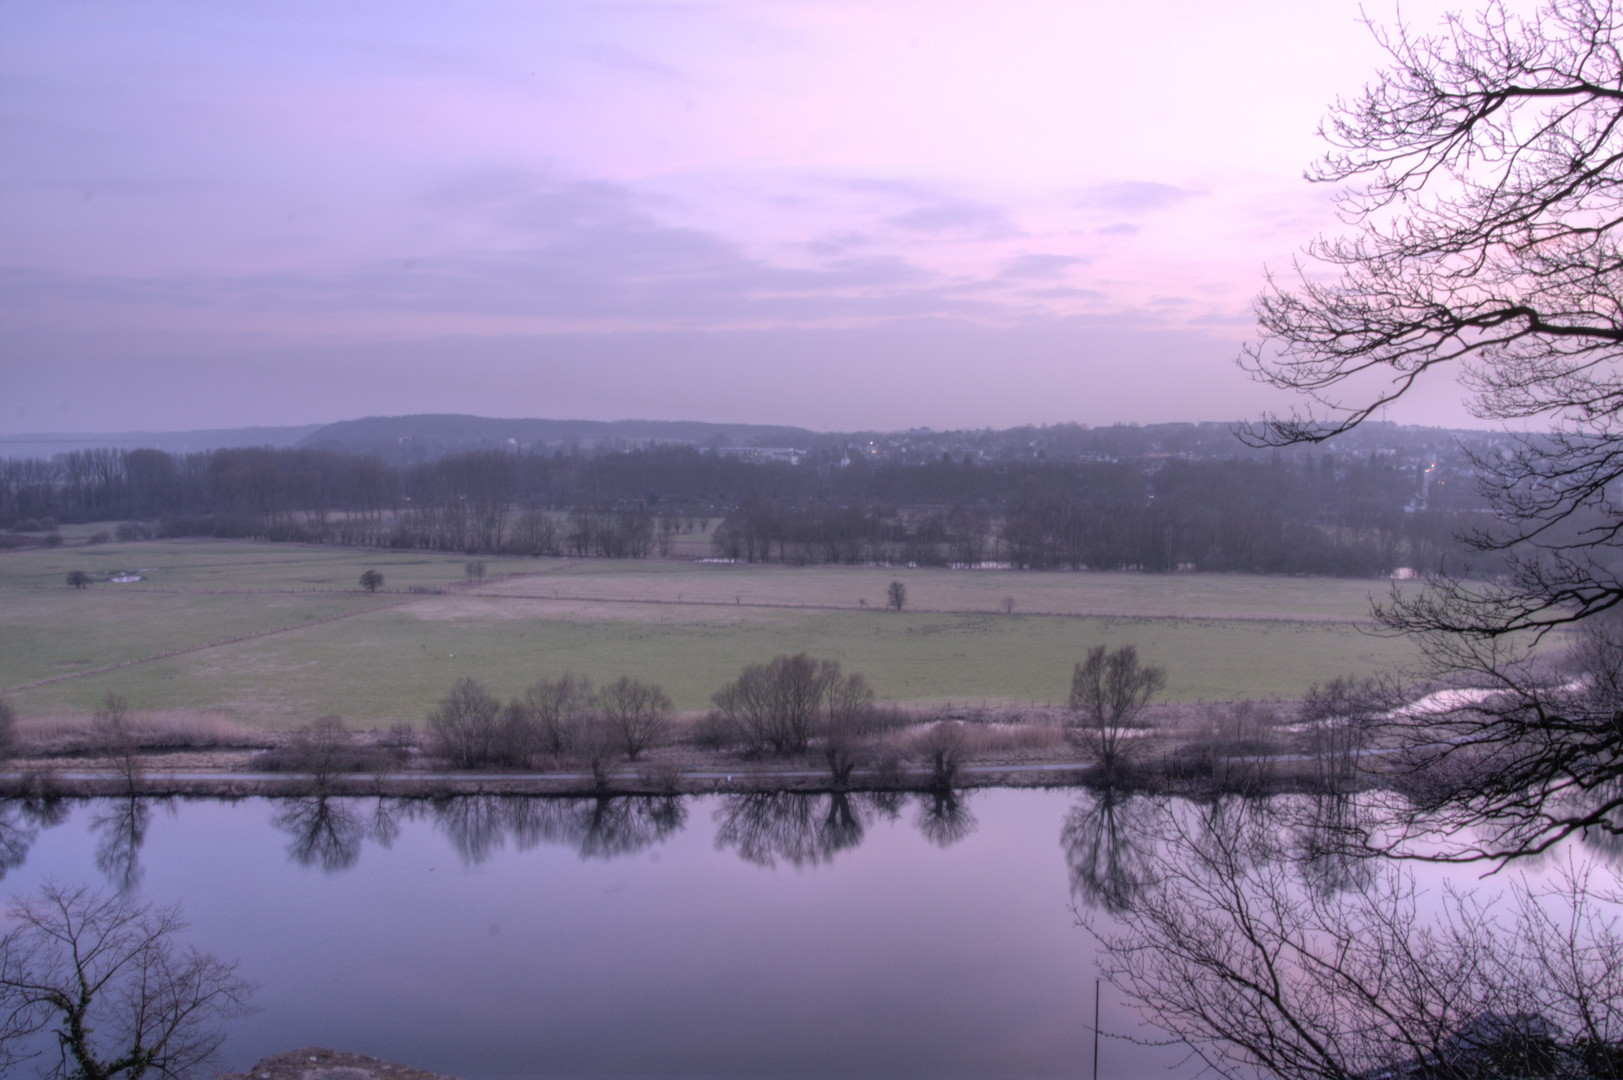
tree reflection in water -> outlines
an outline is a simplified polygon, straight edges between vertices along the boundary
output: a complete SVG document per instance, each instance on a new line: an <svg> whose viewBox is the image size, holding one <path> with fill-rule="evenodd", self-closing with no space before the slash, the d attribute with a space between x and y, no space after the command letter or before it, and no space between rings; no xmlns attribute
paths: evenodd
<svg viewBox="0 0 1623 1080"><path fill-rule="evenodd" d="M1513 879L1480 896L1449 887L1428 896L1406 866L1370 860L1362 870L1347 868L1345 850L1325 852L1303 841L1303 829L1341 830L1356 807L1284 796L1271 800L1219 799L1204 805L1175 801L1154 804L1143 834L1155 871L1106 916L1079 910L1079 921L1100 941L1100 971L1148 1020L1188 1046L1218 1075L1291 1077L1540 1075L1615 1076L1623 1061L1623 925L1618 916L1615 873L1573 862L1554 884Z"/></svg>
<svg viewBox="0 0 1623 1080"><path fill-rule="evenodd" d="M60 799L40 800L39 799L0 801L0 881L10 871L23 865L41 827L52 828L65 820L68 814L68 805Z"/></svg>
<svg viewBox="0 0 1623 1080"><path fill-rule="evenodd" d="M521 852L547 842L573 847L582 858L611 858L635 853L659 843L685 826L688 812L683 800L675 796L633 796L574 799L513 796L483 796L441 800L432 804L435 821L464 860L471 865L485 862L511 838Z"/></svg>
<svg viewBox="0 0 1623 1080"><path fill-rule="evenodd" d="M855 848L863 841L869 823L877 817L893 821L898 818L907 797L896 793L810 793L772 792L735 794L724 798L715 813L717 850L735 848L742 859L769 868L781 860L796 866L814 866L831 861L839 852ZM925 837L943 848L969 835L978 827L961 794L944 790L920 796L915 824Z"/></svg>
<svg viewBox="0 0 1623 1080"><path fill-rule="evenodd" d="M21 803L7 801L0 809L0 881L10 871L23 865L38 834L38 827L26 820Z"/></svg>
<svg viewBox="0 0 1623 1080"><path fill-rule="evenodd" d="M399 835L402 820L425 818L443 833L466 865L481 865L511 843L520 852L551 843L571 848L583 859L608 859L637 853L662 842L687 826L688 802L681 796L629 796L585 798L506 796L464 796L431 801L377 799L368 811L361 800L313 796L283 801L271 821L291 838L286 851L295 862L333 872L355 866L367 838L387 848ZM871 821L897 821L910 798L918 799L915 827L931 842L944 848L972 834L978 826L961 793L945 790L911 797L900 793L751 793L724 797L716 811L716 848L735 848L743 859L769 867L783 860L797 866L821 864L862 842ZM140 827L126 833L139 848Z"/></svg>
<svg viewBox="0 0 1623 1080"><path fill-rule="evenodd" d="M292 837L286 849L291 859L302 866L318 866L324 871L330 873L350 868L358 861L368 825L353 800L323 797L286 799L272 819L273 825Z"/></svg>
<svg viewBox="0 0 1623 1080"><path fill-rule="evenodd" d="M129 893L138 889L144 875L139 856L150 821L150 800L129 797L106 800L91 817L90 829L98 837L95 855L96 866L119 893Z"/></svg>
<svg viewBox="0 0 1623 1080"><path fill-rule="evenodd" d="M938 847L946 848L966 838L977 830L979 822L968 809L966 796L947 788L942 788L919 796L919 808L914 824L923 836Z"/></svg>
<svg viewBox="0 0 1623 1080"><path fill-rule="evenodd" d="M1325 794L1313 798L1295 815L1294 829L1297 840L1296 854L1304 883L1317 895L1326 896L1342 891L1367 889L1372 883L1376 865L1361 849L1366 827L1358 800L1346 794Z"/></svg>
<svg viewBox="0 0 1623 1080"><path fill-rule="evenodd" d="M737 793L725 797L716 811L716 849L736 848L741 858L761 866L772 867L782 858L797 867L827 862L839 851L860 844L864 831L860 815L850 804L850 797L844 794L820 795L787 792Z"/></svg>
<svg viewBox="0 0 1623 1080"><path fill-rule="evenodd" d="M1102 906L1106 911L1115 912L1125 909L1151 877L1150 829L1158 807L1147 796L1114 784L1092 791L1069 811L1062 827L1061 840L1069 870L1073 897L1090 907Z"/></svg>

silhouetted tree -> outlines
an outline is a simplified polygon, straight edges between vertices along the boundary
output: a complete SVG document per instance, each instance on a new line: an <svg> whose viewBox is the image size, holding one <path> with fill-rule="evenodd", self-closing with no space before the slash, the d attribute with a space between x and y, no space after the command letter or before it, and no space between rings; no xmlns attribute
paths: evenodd
<svg viewBox="0 0 1623 1080"><path fill-rule="evenodd" d="M369 593L377 591L384 583L384 576L380 571L369 569L360 576L359 583L362 588Z"/></svg>
<svg viewBox="0 0 1623 1080"><path fill-rule="evenodd" d="M84 589L91 583L91 579L87 573L81 570L73 570L68 573L67 578L67 585L76 589Z"/></svg>
<svg viewBox="0 0 1623 1080"><path fill-rule="evenodd" d="M888 606L897 611L902 611L906 601L906 587L901 581L892 581L887 589L887 600Z"/></svg>
<svg viewBox="0 0 1623 1080"><path fill-rule="evenodd" d="M1383 863L1363 883L1337 890L1314 889L1302 880L1277 819L1229 799L1209 805L1169 804L1157 814L1155 873L1105 922L1083 913L1082 922L1103 946L1102 972L1149 1021L1192 1049L1211 1070L1221 1076L1357 1077L1611 1076L1623 1062L1623 936L1581 870L1570 870L1554 888L1513 883L1508 920L1466 893L1452 892L1424 904L1409 871Z"/></svg>
<svg viewBox="0 0 1623 1080"><path fill-rule="evenodd" d="M1491 835L1461 854L1505 858L1538 851L1585 827L1617 834L1623 803L1623 734L1606 696L1542 677L1530 651L1553 629L1594 622L1623 603L1618 561L1623 512L1615 493L1623 470L1618 364L1623 361L1623 313L1615 303L1623 268L1618 238L1619 156L1623 151L1623 12L1607 0L1550 0L1524 16L1492 4L1474 18L1452 15L1439 34L1375 30L1390 62L1356 99L1336 104L1323 133L1332 147L1311 177L1339 185L1338 203L1351 234L1316 239L1293 287L1271 284L1256 304L1262 339L1247 349L1247 364L1260 379L1310 397L1310 411L1247 429L1253 443L1275 446L1323 441L1360 424L1438 369L1461 368L1475 415L1505 425L1532 420L1546 432L1511 435L1468 456L1491 513L1463 537L1478 556L1453 576L1438 575L1375 609L1384 628L1415 638L1439 681L1491 690L1488 702L1463 702L1436 715L1402 715L1384 734L1411 749L1410 774L1424 812L1444 814L1449 833L1468 835L1481 824Z"/></svg>
<svg viewBox="0 0 1623 1080"><path fill-rule="evenodd" d="M72 888L49 883L35 897L13 900L9 910L10 931L0 941L0 1067L19 1066L34 1035L49 1031L54 1037L52 1076L136 1080L143 1076L182 1077L206 1066L224 1040L221 1023L248 1014L253 986L236 974L236 966L194 948L181 950L176 939L185 928L177 908L162 909L121 896L107 897L83 887Z"/></svg>

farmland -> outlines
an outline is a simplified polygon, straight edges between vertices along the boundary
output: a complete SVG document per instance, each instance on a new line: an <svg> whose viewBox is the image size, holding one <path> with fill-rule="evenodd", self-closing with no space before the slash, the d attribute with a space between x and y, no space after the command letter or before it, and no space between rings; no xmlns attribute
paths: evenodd
<svg viewBox="0 0 1623 1080"><path fill-rule="evenodd" d="M577 560L486 557L483 582L466 582L463 556L222 540L182 540L37 549L0 554L0 687L24 716L85 715L108 693L124 694L137 710L210 713L256 725L287 728L332 712L359 726L417 721L457 677L476 676L505 698L539 677L570 670L604 681L626 673L662 684L680 709L697 710L746 663L804 650L865 673L882 700L914 703L1063 701L1074 662L1091 646L1136 643L1147 660L1168 668L1167 700L1179 701L1298 696L1314 682L1413 662L1410 645L1365 633L1370 594L1385 592L1381 582L1232 575L971 571L866 567L747 566L671 560ZM886 589L893 580L907 586L905 610L886 610ZM384 587L372 595L356 586L367 568L384 574ZM77 568L92 577L85 590L66 588L66 575ZM120 571L141 580L111 583Z"/></svg>

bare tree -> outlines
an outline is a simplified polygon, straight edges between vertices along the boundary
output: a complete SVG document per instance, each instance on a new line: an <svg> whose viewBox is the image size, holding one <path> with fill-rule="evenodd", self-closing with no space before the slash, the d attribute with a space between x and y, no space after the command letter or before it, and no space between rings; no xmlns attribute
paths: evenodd
<svg viewBox="0 0 1623 1080"><path fill-rule="evenodd" d="M438 741L442 754L461 768L473 768L489 763L493 755L501 704L482 683L470 677L464 677L456 682L450 692L428 716L428 725Z"/></svg>
<svg viewBox="0 0 1623 1080"><path fill-rule="evenodd" d="M892 581L887 590L887 600L888 606L897 611L903 610L906 600L906 587L901 581Z"/></svg>
<svg viewBox="0 0 1623 1080"><path fill-rule="evenodd" d="M1623 936L1579 869L1554 889L1511 886L1518 913L1508 924L1470 896L1451 891L1442 898L1440 919L1431 920L1410 872L1387 862L1355 888L1324 890L1307 887L1285 849L1279 823L1233 799L1202 807L1172 803L1161 812L1155 872L1107 922L1087 913L1078 917L1103 946L1102 971L1151 1022L1187 1045L1221 1076L1354 1077L1614 1076L1623 1053Z"/></svg>
<svg viewBox="0 0 1623 1080"><path fill-rule="evenodd" d="M1459 369L1475 415L1501 424L1535 421L1549 432L1516 436L1471 461L1495 523L1466 538L1505 571L1486 581L1440 575L1376 608L1387 630L1416 636L1439 681L1491 691L1489 700L1422 717L1410 714L1388 733L1415 750L1410 771L1430 808L1449 812L1451 826L1514 822L1481 853L1501 858L1541 849L1580 828L1616 831L1623 806L1623 734L1615 711L1542 676L1528 651L1552 629L1590 620L1623 604L1618 555L1623 542L1623 504L1615 495L1623 473L1623 306L1623 252L1616 233L1623 220L1623 12L1609 0L1549 0L1524 17L1493 1L1475 18L1453 15L1437 34L1372 27L1390 63L1356 99L1337 103L1321 132L1332 147L1310 177L1341 186L1340 210L1353 232L1314 240L1294 285L1271 284L1256 303L1261 335L1244 360L1259 379L1310 397L1309 410L1244 430L1255 443L1321 442L1368 419L1436 370Z"/></svg>
<svg viewBox="0 0 1623 1080"><path fill-rule="evenodd" d="M724 722L736 732L738 740L749 753L797 754L807 750L829 690L840 678L838 662L816 660L803 653L792 656L780 656L765 664L748 665L734 682L727 685L712 698Z"/></svg>
<svg viewBox="0 0 1623 1080"><path fill-rule="evenodd" d="M515 698L502 709L494 736L492 756L495 761L510 766L527 767L535 754L541 752L543 742L540 727L533 712L524 700Z"/></svg>
<svg viewBox="0 0 1623 1080"><path fill-rule="evenodd" d="M4 699L0 697L0 761L9 759L16 753L17 739L17 716L13 707Z"/></svg>
<svg viewBox="0 0 1623 1080"><path fill-rule="evenodd" d="M312 794L323 795L330 794L337 776L366 767L369 763L339 715L326 715L295 731L290 746L292 767L309 777Z"/></svg>
<svg viewBox="0 0 1623 1080"><path fill-rule="evenodd" d="M1016 600L1013 596L1008 596L1003 598L1000 605L1003 611L1007 615L1011 616L1016 607Z"/></svg>
<svg viewBox="0 0 1623 1080"><path fill-rule="evenodd" d="M570 734L592 707L593 693L590 680L566 673L556 679L541 679L530 686L524 695L524 704L536 726L541 752L557 754L567 750Z"/></svg>
<svg viewBox="0 0 1623 1080"><path fill-rule="evenodd" d="M825 693L824 717L822 727L825 756L834 786L842 788L848 784L851 773L863 760L867 746L867 738L873 712L874 693L860 672L843 677L837 676L831 680Z"/></svg>
<svg viewBox="0 0 1623 1080"><path fill-rule="evenodd" d="M120 695L110 693L104 698L103 707L93 712L92 728L100 749L109 755L112 769L123 783L127 795L133 797L137 792L144 770L140 757L140 746L127 699Z"/></svg>
<svg viewBox="0 0 1623 1080"><path fill-rule="evenodd" d="M955 721L939 721L929 727L922 740L921 749L932 770L931 785L934 790L949 790L956 779L964 755L965 737L962 723Z"/></svg>
<svg viewBox="0 0 1623 1080"><path fill-rule="evenodd" d="M622 749L629 760L635 761L644 751L664 737L670 726L672 702L659 686L623 676L599 690L597 701L603 720L618 733Z"/></svg>
<svg viewBox="0 0 1623 1080"><path fill-rule="evenodd" d="M384 583L384 575L379 571L372 569L368 569L360 576L359 583L362 589L370 593L376 592Z"/></svg>
<svg viewBox="0 0 1623 1080"><path fill-rule="evenodd" d="M1102 645L1091 649L1086 659L1075 666L1064 727L1065 735L1074 743L1088 750L1108 773L1125 765L1130 749L1129 732L1138 714L1151 698L1165 686L1166 676L1163 667L1142 665L1134 645L1123 645L1112 652Z"/></svg>
<svg viewBox="0 0 1623 1080"><path fill-rule="evenodd" d="M66 580L67 585L72 588L81 590L87 587L91 582L89 575L85 572L81 570L73 570L68 573Z"/></svg>
<svg viewBox="0 0 1623 1080"><path fill-rule="evenodd" d="M1393 703L1391 689L1372 679L1337 678L1323 685L1314 684L1301 702L1300 720L1308 729L1308 751L1313 760L1320 790L1342 795L1355 789L1360 771L1360 755L1366 748L1380 721L1381 714L1391 709Z"/></svg>
<svg viewBox="0 0 1623 1080"><path fill-rule="evenodd" d="M613 764L625 751L624 735L595 707L578 716L569 744L578 761L590 771L596 789L601 792L609 786Z"/></svg>
<svg viewBox="0 0 1623 1080"><path fill-rule="evenodd" d="M1521 647L1500 648L1469 637L1427 640L1434 658L1446 650L1451 667L1474 670L1473 686L1443 686L1420 701L1381 715L1376 731L1399 750L1388 758L1388 768L1408 799L1385 838L1385 846L1417 855L1406 843L1410 835L1443 830L1458 840L1440 852L1428 846L1420 854L1427 858L1505 860L1545 851L1570 835L1623 838L1623 618L1610 614L1585 620L1561 666L1519 655Z"/></svg>
<svg viewBox="0 0 1623 1080"><path fill-rule="evenodd" d="M510 536L509 549L518 553L533 556L555 556L561 554L561 545L556 524L551 516L543 510L532 508L523 511L515 521Z"/></svg>
<svg viewBox="0 0 1623 1080"><path fill-rule="evenodd" d="M482 582L486 575L487 569L485 560L469 560L464 567L465 579L472 583Z"/></svg>
<svg viewBox="0 0 1623 1080"><path fill-rule="evenodd" d="M176 940L185 927L176 908L162 909L121 896L107 897L86 888L71 888L47 883L36 897L14 900L8 911L12 928L0 942L0 1066L12 1067L25 1059L31 1038L49 1031L54 1037L54 1058L45 1069L47 1077L93 1080L136 1080L145 1075L179 1079L205 1068L224 1039L221 1022L248 1014L253 986L236 974L236 966L194 948L182 949Z"/></svg>

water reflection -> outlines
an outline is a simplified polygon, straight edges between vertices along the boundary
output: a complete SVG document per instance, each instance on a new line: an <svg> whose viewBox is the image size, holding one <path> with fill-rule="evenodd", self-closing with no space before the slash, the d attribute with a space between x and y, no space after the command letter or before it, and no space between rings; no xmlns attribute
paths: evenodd
<svg viewBox="0 0 1623 1080"><path fill-rule="evenodd" d="M1150 832L1157 807L1147 796L1113 784L1091 792L1068 812L1061 831L1073 896L1087 906L1115 912L1125 909L1149 880L1152 872Z"/></svg>
<svg viewBox="0 0 1623 1080"><path fill-rule="evenodd" d="M272 825L291 836L286 849L290 858L300 866L318 866L327 873L348 869L357 863L368 830L360 812L350 800L321 797L287 799L272 818Z"/></svg>
<svg viewBox="0 0 1623 1080"><path fill-rule="evenodd" d="M387 849L399 835L403 821L426 820L439 830L467 865L484 864L509 845L522 852L547 843L571 848L583 859L608 859L634 854L661 843L688 825L689 801L682 796L630 796L583 798L508 796L465 796L429 801L379 798L368 807L359 799L311 796L282 800L272 817L274 827L291 837L285 849L293 862L335 873L355 866L368 839ZM734 849L744 860L768 867L783 861L796 866L818 865L862 843L872 822L898 820L910 799L918 799L914 825L933 844L945 848L972 834L979 826L962 793L943 790L912 796L902 793L748 793L723 797L715 813L717 850ZM140 872L137 857L148 813L140 799L110 804L97 814L95 828L106 832L98 862L111 879L138 885ZM23 833L23 854L31 834Z"/></svg>
<svg viewBox="0 0 1623 1080"><path fill-rule="evenodd" d="M826 863L838 852L860 845L865 830L861 812L847 793L818 795L784 792L734 794L724 798L715 813L716 826L715 843L717 850L735 848L742 859L769 868L782 859L797 867Z"/></svg>
<svg viewBox="0 0 1623 1080"><path fill-rule="evenodd" d="M1333 794L1315 797L1298 813L1294 831L1297 841L1297 855L1304 884L1318 896L1328 896L1339 892L1366 888L1372 881L1376 864L1369 858L1362 842L1366 832L1359 802L1351 796Z"/></svg>
<svg viewBox="0 0 1623 1080"><path fill-rule="evenodd" d="M95 863L111 885L120 893L131 893L138 889L144 875L139 856L150 821L151 809L149 800L135 797L109 799L92 814L90 830L96 836Z"/></svg>
<svg viewBox="0 0 1623 1080"><path fill-rule="evenodd" d="M1130 894L1103 892L1109 917L1080 911L1081 921L1103 948L1099 970L1150 1022L1189 1047L1218 1074L1360 1076L1616 1075L1613 1057L1593 1071L1582 1054L1612 1050L1623 1024L1623 942L1607 883L1575 862L1550 885L1524 877L1488 886L1427 891L1413 866L1358 855L1369 807L1343 797L1280 796L1270 799L1218 798L1207 803L1161 800L1143 820L1141 851L1153 852L1154 875L1140 880ZM1100 792L1093 805L1076 807L1066 822L1067 855L1073 865L1120 862L1095 855L1108 835L1108 792Z"/></svg>
<svg viewBox="0 0 1623 1080"><path fill-rule="evenodd" d="M872 821L898 819L909 797L895 792L864 793L840 792L816 793L771 792L734 794L723 798L715 813L717 850L735 849L742 859L769 868L782 861L797 867L820 865L831 861L838 853L860 846ZM914 823L923 836L940 847L947 847L972 834L978 826L962 793L944 789L916 796L919 806Z"/></svg>
<svg viewBox="0 0 1623 1080"><path fill-rule="evenodd" d="M30 849L38 834L38 826L27 819L23 804L19 802L6 802L0 809L0 881L4 878L7 872L23 865Z"/></svg>
<svg viewBox="0 0 1623 1080"><path fill-rule="evenodd" d="M0 801L0 881L9 872L23 866L41 828L52 828L66 820L70 811L67 802L57 798L47 799L28 798Z"/></svg>
<svg viewBox="0 0 1623 1080"><path fill-rule="evenodd" d="M947 848L975 832L980 824L968 808L966 796L962 793L944 788L919 796L919 810L915 819L915 826L923 836L938 847Z"/></svg>

